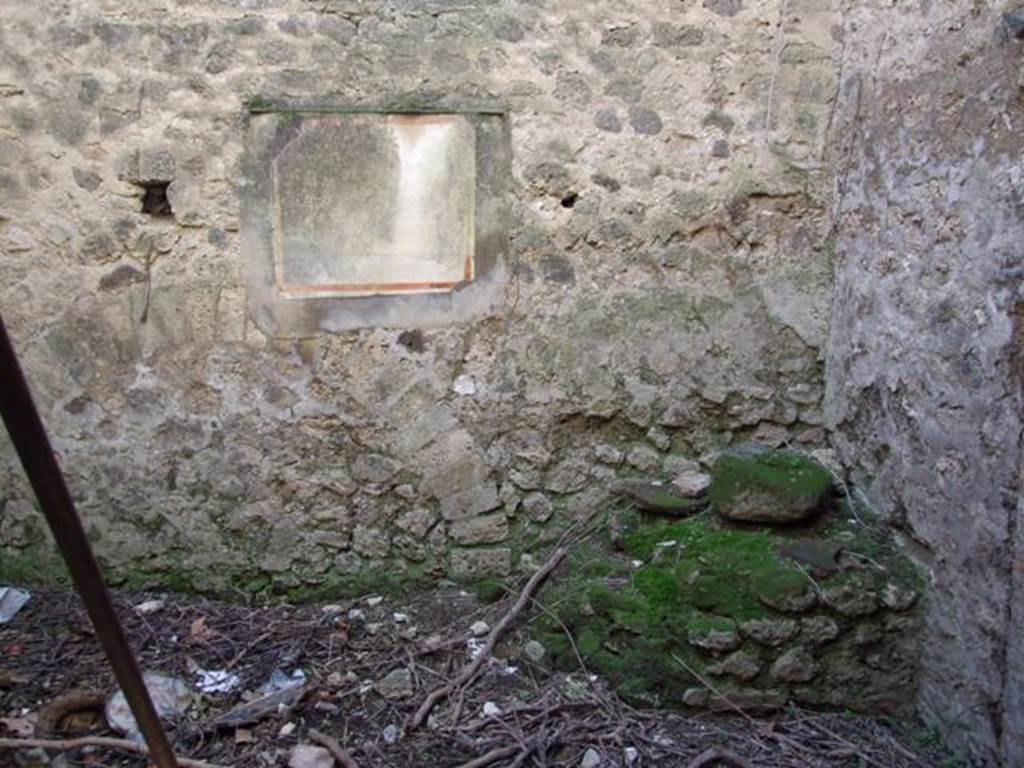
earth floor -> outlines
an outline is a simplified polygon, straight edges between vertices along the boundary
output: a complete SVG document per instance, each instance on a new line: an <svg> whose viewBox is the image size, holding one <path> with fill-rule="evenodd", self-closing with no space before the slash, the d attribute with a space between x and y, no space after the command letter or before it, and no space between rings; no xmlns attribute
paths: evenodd
<svg viewBox="0 0 1024 768"><path fill-rule="evenodd" d="M359 768L394 766L637 766L738 766L742 768L833 767L936 768L952 764L921 724L791 708L770 717L756 718L740 712L694 716L671 711L632 708L589 671L557 672L527 658L528 621L542 610L543 594L498 643L477 676L438 703L422 728L409 728L410 718L431 691L450 682L480 649L479 621L493 627L510 608L517 592L488 605L455 586L396 597L365 596L329 605L253 605L174 595L114 592L115 603L142 669L185 680L191 692L191 705L168 726L177 755L215 765L248 768L288 765L296 745L309 744L311 729L335 738ZM33 589L31 601L8 623L0 626L0 738L66 738L83 734L118 737L98 711L69 715L54 708L55 700L71 691L92 692L103 700L116 690L111 671L76 594L65 587ZM69 750L0 749L0 766L143 766L146 759L106 748L89 747ZM302 679L301 699L243 724L224 726L224 715L276 675L276 681ZM200 692L204 672L223 672L224 692ZM397 669L397 683L383 697L381 681Z"/></svg>

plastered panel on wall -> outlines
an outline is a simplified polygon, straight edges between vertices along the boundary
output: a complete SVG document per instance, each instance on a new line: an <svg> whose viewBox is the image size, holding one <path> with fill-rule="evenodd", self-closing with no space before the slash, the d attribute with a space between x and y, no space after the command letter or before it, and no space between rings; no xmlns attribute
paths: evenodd
<svg viewBox="0 0 1024 768"><path fill-rule="evenodd" d="M247 266L250 314L263 331L276 336L295 336L375 325L438 325L479 316L495 309L504 277L504 252L507 239L503 178L507 177L508 148L501 114L459 113L420 114L310 111L254 114L251 118L243 200L243 257Z"/></svg>

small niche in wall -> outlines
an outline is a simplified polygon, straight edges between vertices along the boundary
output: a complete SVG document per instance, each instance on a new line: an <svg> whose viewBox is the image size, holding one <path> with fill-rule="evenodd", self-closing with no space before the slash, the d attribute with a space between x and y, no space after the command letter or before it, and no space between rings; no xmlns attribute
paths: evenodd
<svg viewBox="0 0 1024 768"><path fill-rule="evenodd" d="M242 210L242 253L247 265L250 313L261 328L272 335L289 336L377 325L438 325L484 314L495 308L503 281L507 235L506 194L509 161L506 119L502 112L390 112L371 110L260 110L250 115Z"/></svg>
<svg viewBox="0 0 1024 768"><path fill-rule="evenodd" d="M141 212L159 218L171 217L173 213L168 194L169 181L150 181L139 183L143 190L142 206Z"/></svg>

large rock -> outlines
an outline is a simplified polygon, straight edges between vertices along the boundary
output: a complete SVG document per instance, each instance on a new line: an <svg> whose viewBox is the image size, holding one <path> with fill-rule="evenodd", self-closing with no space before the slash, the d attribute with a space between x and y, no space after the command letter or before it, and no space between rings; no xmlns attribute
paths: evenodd
<svg viewBox="0 0 1024 768"><path fill-rule="evenodd" d="M784 523L797 522L811 517L825 506L830 492L832 480L828 470L813 460L797 452L772 450L756 445L744 445L725 452L718 458L713 469L710 499L717 512L728 519L749 522Z"/></svg>

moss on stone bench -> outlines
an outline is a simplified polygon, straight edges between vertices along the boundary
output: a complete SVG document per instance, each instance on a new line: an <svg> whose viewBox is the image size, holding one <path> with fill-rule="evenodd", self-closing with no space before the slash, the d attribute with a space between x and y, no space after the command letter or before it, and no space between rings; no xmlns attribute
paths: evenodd
<svg viewBox="0 0 1024 768"><path fill-rule="evenodd" d="M586 669L606 676L621 695L642 703L715 709L723 704L702 682L709 679L720 693L735 697L754 710L781 706L787 700L873 712L908 712L913 706L921 582L915 568L884 538L837 516L821 520L814 530L788 531L738 528L708 512L682 521L654 520L635 513L623 513L631 519L615 542L595 539L575 553L567 569L549 587L544 601L548 609L533 622L532 635L548 649L553 665L568 670ZM814 537L842 552L838 568L824 573L781 554L798 537Z"/></svg>

